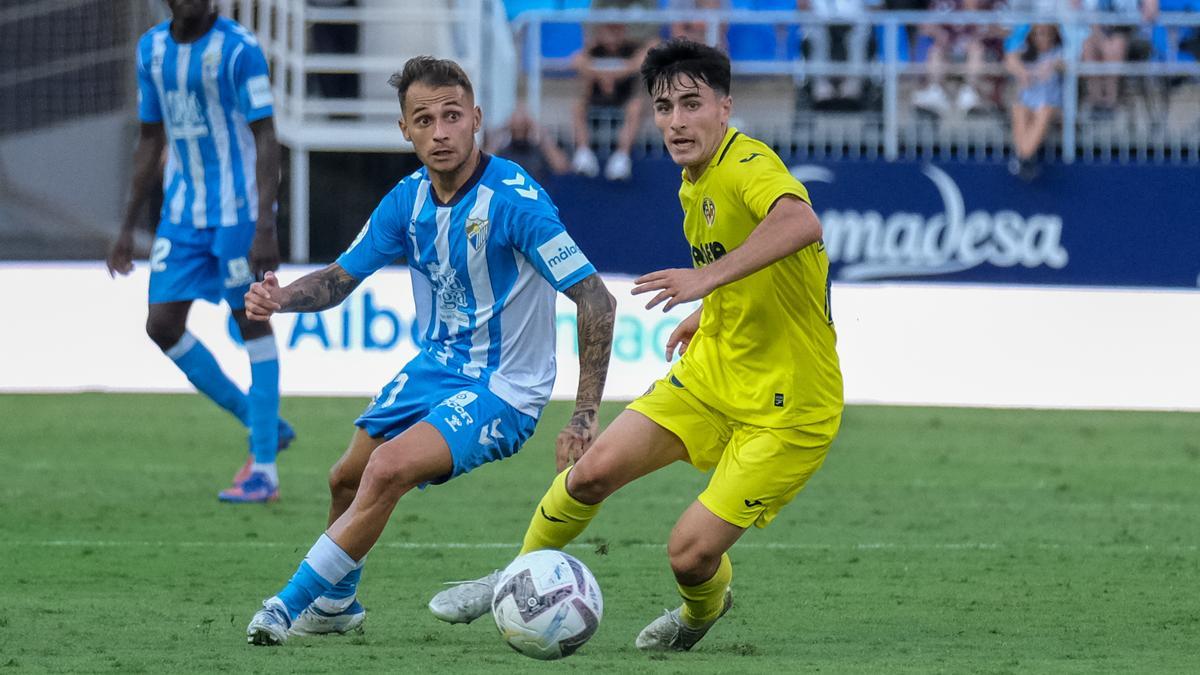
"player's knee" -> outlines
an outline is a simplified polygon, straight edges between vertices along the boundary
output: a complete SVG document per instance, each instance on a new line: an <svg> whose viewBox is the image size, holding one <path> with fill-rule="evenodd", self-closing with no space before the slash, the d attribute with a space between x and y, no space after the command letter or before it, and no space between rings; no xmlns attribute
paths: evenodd
<svg viewBox="0 0 1200 675"><path fill-rule="evenodd" d="M362 485L376 497L384 497L389 496L396 498L416 485L417 481L415 473L405 461L383 461L373 457L366 468L362 477Z"/></svg>
<svg viewBox="0 0 1200 675"><path fill-rule="evenodd" d="M603 467L603 463L582 461L572 468L567 480L567 490L571 497L585 504L598 504L609 496L613 492L612 482Z"/></svg>
<svg viewBox="0 0 1200 675"><path fill-rule="evenodd" d="M155 344L164 352L176 345L183 336L185 329L184 325L170 319L152 314L147 318L146 327L146 333Z"/></svg>

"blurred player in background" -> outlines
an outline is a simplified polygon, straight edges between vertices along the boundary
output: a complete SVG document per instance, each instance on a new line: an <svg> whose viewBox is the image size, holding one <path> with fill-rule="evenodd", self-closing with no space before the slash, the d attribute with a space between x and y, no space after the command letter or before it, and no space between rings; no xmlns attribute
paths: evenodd
<svg viewBox="0 0 1200 675"><path fill-rule="evenodd" d="M668 360L678 347L681 358L664 377L613 422L574 467L559 474L535 510L520 553L547 548L561 549L584 531L605 498L630 481L679 460L703 470L715 469L708 486L678 519L668 543L668 555L684 604L649 624L635 640L642 650L689 650L730 607L732 568L727 552L750 526L765 527L820 468L839 427L843 405L841 375L829 302L828 267L821 227L803 187L768 146L730 127L730 60L720 50L679 38L652 49L640 69L652 98L655 122L674 161L684 167L680 198L685 213L684 230L692 250L695 268L661 270L638 278L633 293L657 293L646 307L702 300L702 305L676 328L667 341ZM440 620L465 623L488 612L496 574L446 590L434 597L429 607Z"/></svg>
<svg viewBox="0 0 1200 675"><path fill-rule="evenodd" d="M401 111L400 128L424 166L404 179L382 200L356 239L335 263L281 288L273 273L252 287L246 299L250 317L265 320L275 312L314 312L338 305L370 274L400 258L408 261L415 297L420 351L381 391L362 414L348 449L331 471L329 524L283 590L266 600L247 628L249 642L259 645L281 644L290 634L343 633L360 626L366 612L355 599L364 559L382 532L399 499L414 487L443 483L491 461L512 456L530 436L550 395L555 375L555 291L565 293L578 307L579 380L575 411L556 441L559 470L580 456L593 439L611 348L615 301L586 257L567 233L549 196L518 164L480 152L474 140L483 120L468 77L456 63L431 57L415 57L389 81L397 88Z"/></svg>
<svg viewBox="0 0 1200 675"><path fill-rule="evenodd" d="M250 456L219 499L230 502L264 502L278 499L277 450L287 446L295 436L290 426L279 419L279 370L275 340L269 323L247 320L243 297L255 277L280 265L274 207L279 177L279 151L272 119L272 97L267 63L253 35L233 20L219 16L209 0L167 0L173 17L142 35L136 52L141 132L135 152L131 193L119 236L107 256L109 274L127 274L132 270L133 230L147 202L153 198L163 149L167 150L163 203L150 260L148 335L200 391L249 427ZM185 326L193 300L220 301L229 303L251 363L252 384L247 395L224 374L209 350Z"/></svg>

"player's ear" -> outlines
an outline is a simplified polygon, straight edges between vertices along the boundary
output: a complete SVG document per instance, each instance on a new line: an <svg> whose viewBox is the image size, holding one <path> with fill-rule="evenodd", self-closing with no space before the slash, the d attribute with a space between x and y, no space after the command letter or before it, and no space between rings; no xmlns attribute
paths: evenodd
<svg viewBox="0 0 1200 675"><path fill-rule="evenodd" d="M478 133L482 126L482 109L478 106L474 106L474 121L473 132Z"/></svg>
<svg viewBox="0 0 1200 675"><path fill-rule="evenodd" d="M407 126L405 119L402 116L398 121L398 125L400 129L405 140L411 142L411 138L408 131Z"/></svg>

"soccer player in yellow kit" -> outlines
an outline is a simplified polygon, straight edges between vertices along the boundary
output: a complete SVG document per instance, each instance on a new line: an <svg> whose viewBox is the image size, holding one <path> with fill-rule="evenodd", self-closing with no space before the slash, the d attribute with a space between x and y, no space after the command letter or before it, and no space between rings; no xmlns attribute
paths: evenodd
<svg viewBox="0 0 1200 675"><path fill-rule="evenodd" d="M642 650L689 650L730 607L732 568L727 552L750 526L765 527L819 469L839 428L843 405L842 382L829 299L828 266L820 225L805 190L768 146L730 127L730 61L720 50L686 40L672 40L649 51L640 71L653 101L655 122L674 161L684 167L680 198L685 213L684 230L692 251L694 268L656 271L636 279L634 294L654 294L646 307L702 300L701 308L684 320L668 338L667 357L682 354L668 374L632 404L587 448L577 445L578 462L558 475L534 512L520 553L565 546L584 530L605 498L630 481L679 460L713 474L707 487L682 514L669 537L668 556L684 603L644 628L635 643ZM496 574L439 593L429 604L435 615L450 622L470 621L488 611Z"/></svg>

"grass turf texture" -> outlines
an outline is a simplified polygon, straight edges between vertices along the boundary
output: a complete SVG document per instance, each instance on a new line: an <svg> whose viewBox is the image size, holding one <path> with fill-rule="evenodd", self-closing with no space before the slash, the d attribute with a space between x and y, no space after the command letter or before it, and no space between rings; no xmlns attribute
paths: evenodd
<svg viewBox="0 0 1200 675"><path fill-rule="evenodd" d="M281 460L282 500L274 505L222 505L214 499L245 455L244 431L199 396L88 395L0 397L0 508L0 672L306 672L415 671L728 672L1194 672L1200 621L1200 489L1200 416L1188 414L1050 412L850 407L830 458L805 491L767 531L751 531L733 551L736 607L692 653L648 657L632 646L641 627L678 601L662 547L675 518L703 487L705 476L682 464L645 478L611 498L573 552L593 569L604 591L606 611L599 633L576 655L552 665L525 659L504 647L488 617L466 627L440 624L423 607L442 581L474 577L507 562L552 474L552 442L570 409L552 403L531 443L517 456L444 486L405 496L367 566L361 598L369 611L365 634L347 637L296 639L276 650L246 646L243 629L262 598L278 590L325 525L327 469L345 446L361 400L291 398L282 407L301 437ZM604 409L606 422L620 409L612 404Z"/></svg>

